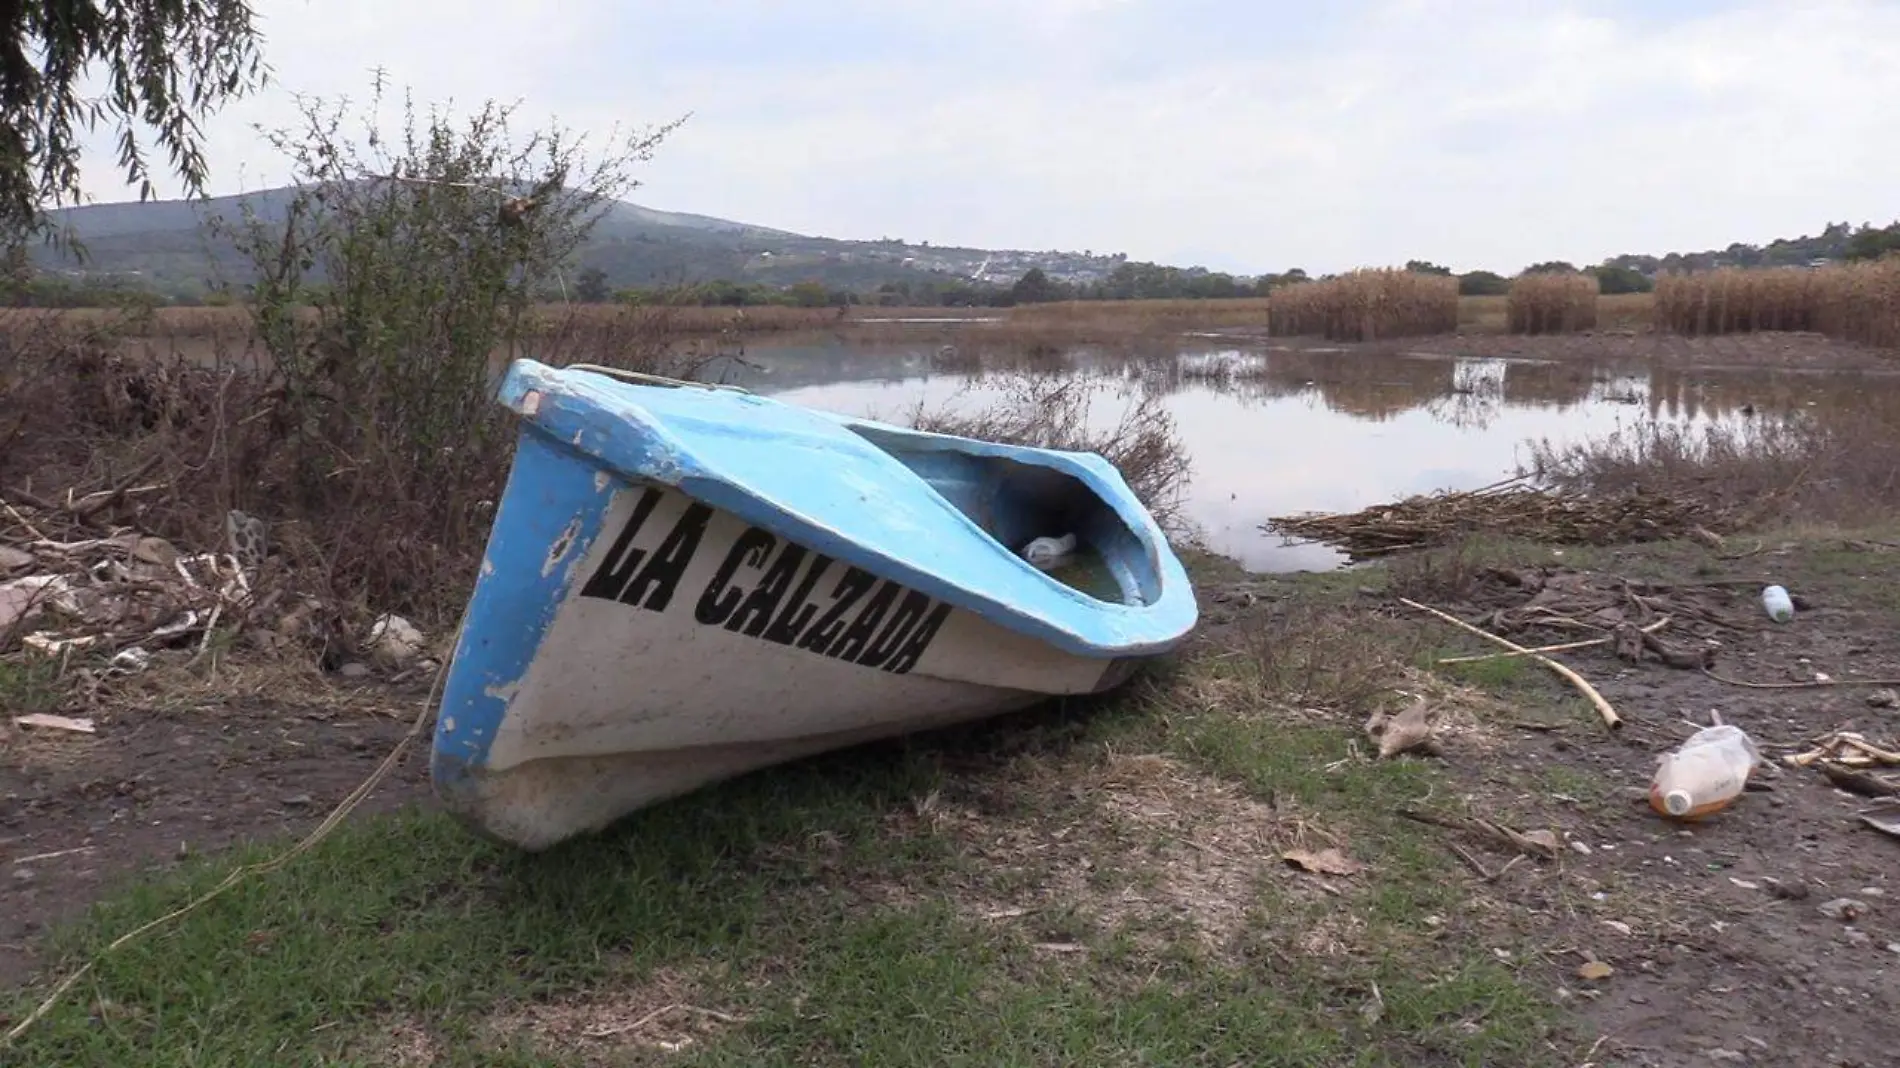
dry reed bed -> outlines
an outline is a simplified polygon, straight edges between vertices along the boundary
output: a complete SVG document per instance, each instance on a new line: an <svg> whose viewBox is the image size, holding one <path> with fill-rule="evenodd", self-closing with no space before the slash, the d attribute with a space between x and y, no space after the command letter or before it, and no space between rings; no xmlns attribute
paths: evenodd
<svg viewBox="0 0 1900 1068"><path fill-rule="evenodd" d="M1541 273L1521 275L1511 283L1506 299L1506 329L1508 333L1531 335L1580 332L1595 329L1598 320L1599 283L1593 275L1578 273Z"/></svg>
<svg viewBox="0 0 1900 1068"><path fill-rule="evenodd" d="M1666 275L1659 278L1655 296L1657 322L1660 328L1688 336L1765 331L1814 331L1839 340L1879 347L1900 347L1900 257L1878 261L1810 269L1751 269L1727 268L1706 272Z"/></svg>
<svg viewBox="0 0 1900 1068"><path fill-rule="evenodd" d="M1328 340L1359 342L1401 337L1453 333L1458 328L1460 308L1457 280L1453 277L1410 272L1398 269L1360 269L1330 279L1285 287L1268 298L1269 332L1281 336L1320 335Z"/></svg>

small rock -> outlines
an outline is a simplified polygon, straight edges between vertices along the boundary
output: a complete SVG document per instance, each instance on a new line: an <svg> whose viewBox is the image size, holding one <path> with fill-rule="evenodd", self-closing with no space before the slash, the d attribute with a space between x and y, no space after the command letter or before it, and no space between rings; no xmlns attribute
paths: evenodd
<svg viewBox="0 0 1900 1068"><path fill-rule="evenodd" d="M1844 941L1857 948L1863 948L1872 945L1872 937L1864 931L1851 927L1844 930L1842 936Z"/></svg>
<svg viewBox="0 0 1900 1068"><path fill-rule="evenodd" d="M1761 881L1765 884L1770 894L1777 898L1785 900L1805 900L1810 894L1808 886L1799 879L1781 880L1765 876Z"/></svg>
<svg viewBox="0 0 1900 1068"><path fill-rule="evenodd" d="M1825 916L1844 922L1853 922L1862 916L1869 908L1866 903L1855 899L1842 897L1829 901L1818 906L1819 911Z"/></svg>
<svg viewBox="0 0 1900 1068"><path fill-rule="evenodd" d="M344 664L337 671L343 677L353 679L367 677L371 672L370 667L365 663L352 661Z"/></svg>
<svg viewBox="0 0 1900 1068"><path fill-rule="evenodd" d="M1885 948L1890 952L1900 956L1900 942L1888 942Z"/></svg>
<svg viewBox="0 0 1900 1068"><path fill-rule="evenodd" d="M1569 844L1571 849L1578 854L1585 856L1591 855L1593 851L1591 847L1586 843L1580 840L1572 840Z"/></svg>
<svg viewBox="0 0 1900 1068"><path fill-rule="evenodd" d="M310 794L304 793L281 798L281 803L287 807L305 807L310 805L314 802Z"/></svg>
<svg viewBox="0 0 1900 1068"><path fill-rule="evenodd" d="M33 882L35 878L35 874L30 870L26 868L15 868L12 873L12 878L14 882L24 885Z"/></svg>
<svg viewBox="0 0 1900 1068"><path fill-rule="evenodd" d="M1720 1063L1746 1063L1746 1055L1738 1051L1721 1048L1713 1048L1706 1051L1706 1056L1712 1061Z"/></svg>
<svg viewBox="0 0 1900 1068"><path fill-rule="evenodd" d="M1870 897L1883 897L1887 891L1879 887L1864 887L1857 892L1859 896Z"/></svg>
<svg viewBox="0 0 1900 1068"><path fill-rule="evenodd" d="M1866 702L1870 707L1879 708L1893 708L1900 707L1900 694L1892 689L1878 689L1867 696Z"/></svg>

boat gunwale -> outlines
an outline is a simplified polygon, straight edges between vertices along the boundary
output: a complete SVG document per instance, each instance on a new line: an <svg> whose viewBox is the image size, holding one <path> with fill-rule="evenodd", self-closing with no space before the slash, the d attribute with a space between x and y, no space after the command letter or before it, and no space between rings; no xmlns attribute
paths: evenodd
<svg viewBox="0 0 1900 1068"><path fill-rule="evenodd" d="M627 482L665 485L778 535L906 585L1068 653L1089 657L1138 657L1167 652L1197 625L1199 612L1191 581L1159 526L1112 465L1096 454L1000 443L918 430L803 407L743 391L722 391L718 403L737 399L780 406L822 419L858 444L900 468L943 505L946 519L1001 550L997 556L1034 575L1049 596L1083 611L1066 620L1031 610L844 536L819 519L779 505L765 490L734 481L700 463L638 399L644 391L700 387L714 396L713 384L681 382L676 385L629 383L595 370L556 368L525 357L512 361L498 391L498 401L521 417L524 426ZM1145 550L1158 582L1156 596L1143 605L1097 599L1051 578L1009 550L901 461L855 430L859 425L913 440L925 446L1042 466L1076 478L1109 507ZM601 404L602 395L614 397L615 412ZM647 458L631 465L615 454Z"/></svg>

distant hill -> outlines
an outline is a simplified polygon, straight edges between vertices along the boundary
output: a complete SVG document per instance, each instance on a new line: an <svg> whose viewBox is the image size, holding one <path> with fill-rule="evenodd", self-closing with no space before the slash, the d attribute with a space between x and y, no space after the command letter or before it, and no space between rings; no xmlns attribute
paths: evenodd
<svg viewBox="0 0 1900 1068"><path fill-rule="evenodd" d="M676 285L722 280L780 286L815 280L826 287L864 290L890 283L939 283L957 280L1007 286L1035 267L1054 280L1084 284L1102 280L1127 259L1119 255L939 247L896 240L856 241L825 238L701 215L663 211L627 202L614 202L578 256L577 271L598 268L612 288ZM36 267L79 280L111 278L177 297L201 296L219 278L238 285L248 281L248 265L210 224L216 218L239 222L246 203L264 221L282 221L296 191L287 187L199 201L173 200L86 205L52 212L56 224L72 227L88 250L85 264L45 246L33 251Z"/></svg>

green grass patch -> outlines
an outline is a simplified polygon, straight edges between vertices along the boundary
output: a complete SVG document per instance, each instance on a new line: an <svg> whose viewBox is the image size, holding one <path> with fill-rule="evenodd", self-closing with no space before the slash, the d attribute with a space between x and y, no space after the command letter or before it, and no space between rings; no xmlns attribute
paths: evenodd
<svg viewBox="0 0 1900 1068"><path fill-rule="evenodd" d="M1377 689L1342 664L1334 644L1349 628L1305 628L1296 610L1267 646L1238 644L1157 673L1107 704L1078 703L964 731L863 748L764 772L642 812L608 834L528 857L482 842L432 812L354 822L285 870L250 883L108 958L0 1062L39 1065L397 1064L391 1028L422 1037L436 1065L688 1064L1042 1065L1046 1064L1355 1065L1555 1063L1549 1009L1490 953L1495 940L1457 937L1468 880L1429 830L1396 816L1397 808L1448 789L1443 768L1422 760L1369 761L1354 711L1301 721L1275 710L1271 688L1290 684L1346 707ZM1067 885L1090 901L1043 901L1021 922L990 922L970 900L1032 900L1052 873L1036 859L1098 801L1060 786L1113 754L1159 753L1337 838L1365 870L1326 893L1271 853L1228 859L1253 873L1237 935L1212 949L1163 917L1104 918L1097 905L1166 886L1181 852L1102 842L1103 864ZM522 1010L623 995L628 1007L612 1024L678 998L731 1018L667 1054L637 1033L593 1038L526 1028ZM63 966L205 889L256 851L210 859L111 897L54 942ZM997 858L922 815L935 805L975 812L983 829L1006 824L1024 856ZM1411 656L1409 627L1360 628L1361 671L1380 671ZM641 993L664 976L685 976L686 993ZM45 991L18 992L6 1012L17 1021ZM1321 604L1340 605L1340 581L1316 584ZM1055 775L1012 779L1026 762ZM1223 691L1241 696L1211 707L1199 697Z"/></svg>

